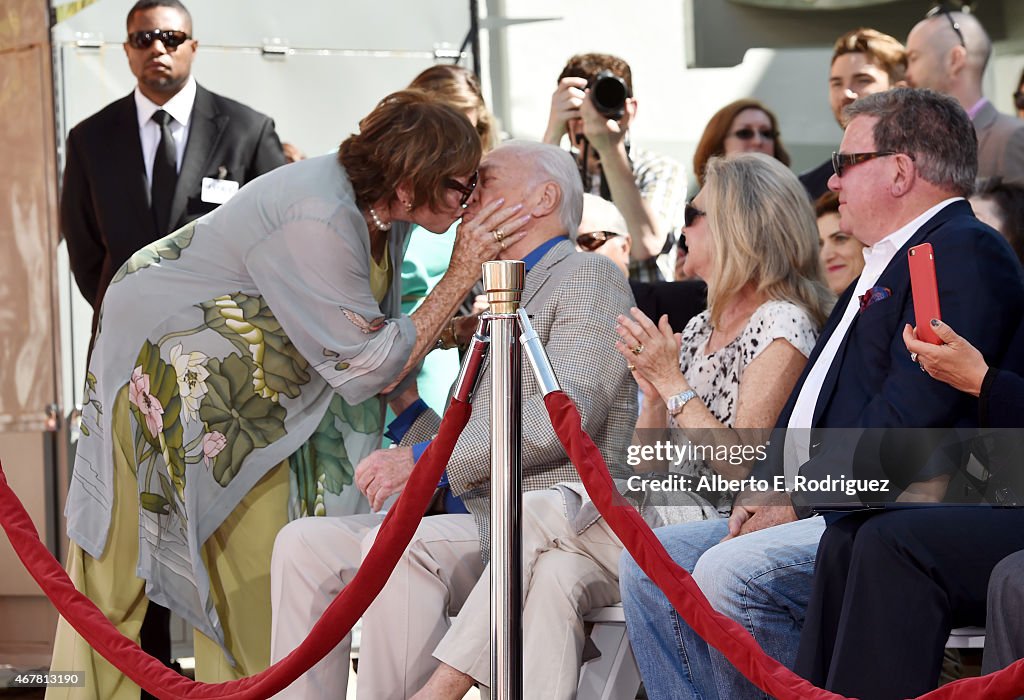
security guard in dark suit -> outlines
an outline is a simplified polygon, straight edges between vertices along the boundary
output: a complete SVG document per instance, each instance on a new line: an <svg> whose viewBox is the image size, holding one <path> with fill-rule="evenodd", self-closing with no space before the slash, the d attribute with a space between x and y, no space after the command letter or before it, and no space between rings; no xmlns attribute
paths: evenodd
<svg viewBox="0 0 1024 700"><path fill-rule="evenodd" d="M191 66L198 44L192 37L191 14L178 0L139 0L127 17L128 40L123 45L137 83L136 91L102 109L73 128L68 136L61 206L61 228L68 247L71 268L82 293L98 312L105 289L118 268L137 250L217 207L248 181L286 162L272 119L248 107L204 89L191 77Z"/></svg>

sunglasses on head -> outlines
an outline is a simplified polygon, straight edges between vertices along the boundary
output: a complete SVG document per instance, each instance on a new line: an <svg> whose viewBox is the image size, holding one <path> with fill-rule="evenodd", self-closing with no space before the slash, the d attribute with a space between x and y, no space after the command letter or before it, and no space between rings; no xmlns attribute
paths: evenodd
<svg viewBox="0 0 1024 700"><path fill-rule="evenodd" d="M699 217L706 216L706 212L698 209L690 203L686 203L684 210L684 227L691 227Z"/></svg>
<svg viewBox="0 0 1024 700"><path fill-rule="evenodd" d="M176 48L192 37L185 32L177 30L167 30L155 29L153 30L135 32L128 34L128 44L134 48L139 49L146 49L152 46L156 40L160 40L166 49L171 49Z"/></svg>
<svg viewBox="0 0 1024 700"><path fill-rule="evenodd" d="M947 19L951 28L957 36L960 45L966 49L966 44L959 24L954 19L949 8L942 4L932 7L926 15L927 19L939 15L944 15Z"/></svg>
<svg viewBox="0 0 1024 700"><path fill-rule="evenodd" d="M773 131L769 129L760 129L755 131L754 129L749 127L740 129L732 133L731 135L741 140L746 141L752 140L756 134L760 135L763 140L774 140L777 134Z"/></svg>
<svg viewBox="0 0 1024 700"><path fill-rule="evenodd" d="M469 178L466 185L454 179L450 178L445 181L445 187L455 190L461 193L459 207L466 208L469 200L476 188L478 180L478 171L475 171Z"/></svg>
<svg viewBox="0 0 1024 700"><path fill-rule="evenodd" d="M593 231L595 232L579 233L576 240L578 245L585 251L592 252L604 245L608 240L619 235L617 233L606 231Z"/></svg>

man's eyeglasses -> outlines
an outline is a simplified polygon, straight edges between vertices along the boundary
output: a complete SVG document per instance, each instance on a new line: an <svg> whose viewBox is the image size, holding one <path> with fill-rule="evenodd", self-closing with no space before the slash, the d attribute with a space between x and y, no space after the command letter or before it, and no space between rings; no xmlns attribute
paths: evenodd
<svg viewBox="0 0 1024 700"><path fill-rule="evenodd" d="M755 130L751 128L742 128L731 134L733 136L741 140L746 141L754 139L755 135L759 134L763 140L773 140L777 137L777 132L767 129L763 129Z"/></svg>
<svg viewBox="0 0 1024 700"><path fill-rule="evenodd" d="M606 231L595 231L593 232L581 233L577 235L576 241L580 248L589 252L593 252L605 244L608 240L619 235L617 233Z"/></svg>
<svg viewBox="0 0 1024 700"><path fill-rule="evenodd" d="M883 151L879 152L847 153L832 152L832 163L835 173L838 177L842 177L845 169L870 160L881 157L897 155L902 155L898 152L890 151ZM908 156L912 161L916 158L911 154L902 154Z"/></svg>
<svg viewBox="0 0 1024 700"><path fill-rule="evenodd" d="M466 185L454 179L450 178L445 181L445 187L455 190L461 193L459 204L460 208L466 208L469 200L476 188L479 174L476 170L469 178Z"/></svg>
<svg viewBox="0 0 1024 700"><path fill-rule="evenodd" d="M706 212L698 209L688 202L684 209L684 227L691 227L699 217L706 216Z"/></svg>
<svg viewBox="0 0 1024 700"><path fill-rule="evenodd" d="M926 15L927 19L941 14L946 17L952 29L956 34L959 42L962 47L966 49L966 44L960 27L957 21L953 17L950 10L943 3L932 8Z"/></svg>
<svg viewBox="0 0 1024 700"><path fill-rule="evenodd" d="M146 49L151 47L155 41L160 40L166 49L173 49L179 46L192 37L187 32L176 30L167 30L155 29L153 30L135 32L128 34L128 44L134 48L139 49Z"/></svg>

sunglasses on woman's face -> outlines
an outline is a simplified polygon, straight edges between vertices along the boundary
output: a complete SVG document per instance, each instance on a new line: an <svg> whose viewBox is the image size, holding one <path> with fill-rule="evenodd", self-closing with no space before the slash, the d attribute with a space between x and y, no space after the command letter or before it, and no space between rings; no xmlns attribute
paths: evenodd
<svg viewBox="0 0 1024 700"><path fill-rule="evenodd" d="M763 129L755 130L751 128L744 128L732 133L731 135L741 140L746 141L754 139L755 135L759 134L763 140L774 140L777 133L769 129Z"/></svg>
<svg viewBox="0 0 1024 700"><path fill-rule="evenodd" d="M578 234L576 241L579 246L585 251L592 252L600 248L609 240L619 234L606 231L596 231L592 232Z"/></svg>
<svg viewBox="0 0 1024 700"><path fill-rule="evenodd" d="M706 216L706 212L698 209L688 202L684 209L684 227L691 227L696 221L700 217Z"/></svg>
<svg viewBox="0 0 1024 700"><path fill-rule="evenodd" d="M160 40L166 49L173 49L179 46L192 37L185 32L177 30L167 30L155 29L153 30L135 32L128 34L128 44L134 48L139 49L146 49L151 47L155 41Z"/></svg>
<svg viewBox="0 0 1024 700"><path fill-rule="evenodd" d="M445 185L447 188L455 190L461 193L459 204L460 208L466 208L469 200L476 188L478 180L478 171L475 171L469 178L466 185L454 179L450 178L446 180Z"/></svg>

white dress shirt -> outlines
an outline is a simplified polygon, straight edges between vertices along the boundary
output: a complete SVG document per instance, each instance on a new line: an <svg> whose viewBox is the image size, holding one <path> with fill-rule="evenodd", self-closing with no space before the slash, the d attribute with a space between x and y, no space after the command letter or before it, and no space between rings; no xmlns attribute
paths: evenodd
<svg viewBox="0 0 1024 700"><path fill-rule="evenodd" d="M879 278L898 252L923 224L948 205L964 198L954 197L940 202L874 245L863 250L865 266L855 285L842 318L827 342L804 381L790 417L786 437L784 465L787 487L792 487L792 481L800 466L809 460L810 436L814 412L824 380L853 322L860 310L860 297L868 290L875 286Z"/></svg>
<svg viewBox="0 0 1024 700"><path fill-rule="evenodd" d="M148 183L152 184L152 174L156 151L161 139L160 125L152 119L154 113L162 108L171 116L170 129L175 142L177 159L176 169L180 172L188 136L188 128L197 89L196 82L191 75L181 90L163 105L158 105L150 100L136 87L134 93L142 150Z"/></svg>

